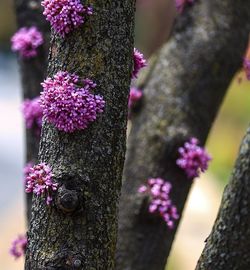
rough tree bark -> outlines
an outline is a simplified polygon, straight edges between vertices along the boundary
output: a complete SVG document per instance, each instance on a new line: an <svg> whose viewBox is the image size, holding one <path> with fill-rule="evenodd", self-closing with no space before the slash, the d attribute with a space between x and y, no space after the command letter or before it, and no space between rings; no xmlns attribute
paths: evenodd
<svg viewBox="0 0 250 270"><path fill-rule="evenodd" d="M134 0L112 0L96 1L92 0L94 13L82 27L69 35L63 40L53 33L49 58L48 76L53 76L58 70L63 70L93 79L98 84L96 92L104 97L106 104L104 113L92 124L86 130L67 134L60 132L48 123L44 122L39 155L39 160L45 162L51 166L55 175L54 178L61 186L51 207L46 206L43 200L37 197L33 197L31 222L28 234L28 243L25 266L25 270L54 269L83 269L87 270L100 269L110 270L114 268L114 256L117 233L117 207L120 190L125 151L127 115L127 103L132 67L134 20Z"/></svg>
<svg viewBox="0 0 250 270"><path fill-rule="evenodd" d="M250 258L249 254L250 246L250 216L249 212L250 206L250 139L250 129L249 127L241 145L239 155L233 173L229 182L224 191L220 209L218 215L211 233L207 240L206 245L200 258L197 265L196 270L247 270L250 268Z"/></svg>
<svg viewBox="0 0 250 270"><path fill-rule="evenodd" d="M38 48L38 56L34 58L28 59L19 58L20 72L22 80L22 84L23 96L24 99L31 99L39 96L41 89L40 83L44 80L47 67L47 62L49 43L49 36L50 32L48 23L46 22L41 10L40 0L15 0L15 6L17 22L17 28L36 26L43 33L44 39L44 44ZM34 130L30 129L26 129L26 162L32 161L36 164L38 157L38 151L40 137L36 136ZM27 194L26 198L26 212L27 220L30 221L31 211L31 202L32 196L29 194Z"/></svg>
<svg viewBox="0 0 250 270"><path fill-rule="evenodd" d="M229 0L225 1L209 0L211 1L198 1L179 17L172 36L167 43L159 52L146 76L139 85L144 88L144 98L141 110L133 118L132 128L128 142L128 148L125 165L124 178L120 207L118 240L116 262L116 270L160 270L164 269L174 238L178 225L177 221L174 230L169 230L160 218L153 218L148 213L144 198L137 193L139 186L147 181L151 177L161 177L173 183L172 200L181 215L192 183L176 165L177 149L186 140L193 136L197 137L203 145L204 144L217 112L230 82L233 76L242 63L242 57L246 48L249 29L250 9L250 2Z"/></svg>

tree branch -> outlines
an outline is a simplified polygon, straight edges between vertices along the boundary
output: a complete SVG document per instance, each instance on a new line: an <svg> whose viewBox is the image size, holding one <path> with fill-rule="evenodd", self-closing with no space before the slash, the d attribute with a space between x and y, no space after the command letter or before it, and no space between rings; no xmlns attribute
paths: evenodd
<svg viewBox="0 0 250 270"><path fill-rule="evenodd" d="M62 199L60 192L58 192L52 206L48 207L40 197L33 197L32 215L30 228L28 234L25 270L44 269L83 269L87 270L98 269L114 269L114 256L117 233L117 207L120 190L125 151L128 96L132 67L134 20L134 0L128 0L104 1L91 1L94 11L83 26L71 33L63 39L53 33L49 59L48 73L50 77L60 70L75 73L81 77L93 79L97 84L96 93L102 95L105 101L105 111L98 119L85 130L67 134L58 130L47 122L44 123L40 147L39 160L47 163L53 168L54 180L59 183L60 189L70 193L77 194L76 208L68 214L61 210L58 204Z"/></svg>
<svg viewBox="0 0 250 270"><path fill-rule="evenodd" d="M44 80L47 68L47 62L49 43L49 38L50 32L48 23L45 20L42 11L40 3L42 1L36 0L31 1L29 0L15 0L15 7L16 11L17 23L18 28L36 26L43 35L44 39L43 45L39 47L38 54L35 58L28 59L19 58L20 72L22 80L22 84L23 96L24 99L31 99L39 96L41 91L41 87L40 83ZM36 164L38 157L38 152L39 142L40 138L36 135L33 129L26 129L26 162L32 161ZM32 198L30 194L27 194L26 198L26 203L27 221L31 220L30 219L31 213L31 200Z"/></svg>
<svg viewBox="0 0 250 270"><path fill-rule="evenodd" d="M178 20L174 33L166 45L160 50L157 62L150 74L144 89L144 97L142 109L133 120L132 129L129 137L120 207L118 242L116 262L118 270L130 269L137 270L153 269L158 270L164 269L174 238L178 226L173 230L169 230L161 219L151 217L146 209L144 199L136 193L140 185L145 183L149 177L160 177L170 181L173 185L171 196L173 202L181 215L192 183L176 165L177 149L185 141L192 136L196 137L204 144L226 91L233 76L241 65L249 31L250 3L243 1L219 1L212 0L208 1L199 1L185 12Z"/></svg>
<svg viewBox="0 0 250 270"><path fill-rule="evenodd" d="M240 147L239 156L235 165L234 171L228 184L225 188L219 212L211 233L207 240L207 242L197 265L196 270L209 270L216 269L220 270L224 269L231 270L235 269L242 270L249 269L250 261L249 251L250 249L250 216L249 212L250 206L250 176L250 129L248 129Z"/></svg>

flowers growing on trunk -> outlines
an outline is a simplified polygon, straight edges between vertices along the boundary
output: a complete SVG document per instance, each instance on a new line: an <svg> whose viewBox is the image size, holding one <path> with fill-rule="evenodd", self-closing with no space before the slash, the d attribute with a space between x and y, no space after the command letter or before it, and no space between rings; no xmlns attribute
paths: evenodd
<svg viewBox="0 0 250 270"><path fill-rule="evenodd" d="M97 86L91 79L86 79L81 81L77 75L68 73L69 72L58 71L52 78L48 78L42 83L43 91L41 94L41 106L46 120L55 126L58 130L66 132L73 132L77 130L82 130L87 128L90 123L96 120L98 114L102 113L104 108L105 103L102 97L99 95L92 94L91 91ZM78 85L82 83L82 87Z"/></svg>
<svg viewBox="0 0 250 270"><path fill-rule="evenodd" d="M198 139L192 137L189 141L185 142L184 146L178 149L180 157L177 159L176 164L186 172L187 177L193 179L191 178L197 177L199 176L201 172L205 172L208 168L208 164L211 159L210 155L207 153L205 149L198 145L199 143Z"/></svg>
<svg viewBox="0 0 250 270"><path fill-rule="evenodd" d="M139 72L142 68L147 66L146 61L142 53L138 51L135 47L134 49L133 60L134 64L132 74L132 79L137 78Z"/></svg>
<svg viewBox="0 0 250 270"><path fill-rule="evenodd" d="M40 97L36 97L38 98L31 99L27 99L23 101L22 105L22 109L23 115L25 120L26 128L29 129L33 128L36 135L39 136L41 132L42 122L43 114L42 109L40 103Z"/></svg>
<svg viewBox="0 0 250 270"><path fill-rule="evenodd" d="M42 34L35 26L31 26L33 27L23 27L21 28L12 36L11 41L11 47L14 52L18 52L21 57L26 58L31 58L37 56L38 52L37 50L39 46L41 46L44 42Z"/></svg>
<svg viewBox="0 0 250 270"><path fill-rule="evenodd" d="M191 4L195 3L194 2L194 0L175 0L176 8L179 13L182 13L186 5Z"/></svg>
<svg viewBox="0 0 250 270"><path fill-rule="evenodd" d="M75 29L82 25L86 21L86 16L94 14L92 7L86 7L82 5L80 0L44 0L40 4L45 8L43 13L46 17L46 20L49 21L53 29L59 34L63 37Z"/></svg>
<svg viewBox="0 0 250 270"><path fill-rule="evenodd" d="M25 252L27 244L27 236L25 235L20 235L15 239L14 239L11 245L11 247L9 251L10 255L11 255L16 259L17 259L25 254Z"/></svg>
<svg viewBox="0 0 250 270"><path fill-rule="evenodd" d="M53 181L53 177L52 170L49 165L46 165L45 163L41 163L29 168L28 171L26 179L26 192L29 193L33 193L38 196L42 196L42 195L46 196L46 202L48 206L51 203L52 199L52 192L57 190L58 186L58 184Z"/></svg>
<svg viewBox="0 0 250 270"><path fill-rule="evenodd" d="M174 221L178 219L179 217L176 206L174 205L173 204L170 198L170 192L172 187L171 183L168 182L161 178L149 178L146 185L142 185L138 190L139 193L143 193L148 195L150 199L150 202L148 210L150 213L160 215L171 230L174 226Z"/></svg>

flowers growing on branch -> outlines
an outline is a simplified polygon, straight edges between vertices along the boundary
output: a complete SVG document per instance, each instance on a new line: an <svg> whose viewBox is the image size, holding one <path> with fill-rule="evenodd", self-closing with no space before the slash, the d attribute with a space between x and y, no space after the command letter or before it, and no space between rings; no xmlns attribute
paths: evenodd
<svg viewBox="0 0 250 270"><path fill-rule="evenodd" d="M41 106L46 120L55 126L58 130L66 132L73 132L77 130L82 130L88 127L90 123L96 120L98 114L102 113L104 108L105 103L102 97L99 95L92 94L91 91L97 86L91 79L80 80L79 76L67 72L59 71L52 78L48 78L42 83L43 91L41 94ZM82 83L82 87L78 85Z"/></svg>
<svg viewBox="0 0 250 270"><path fill-rule="evenodd" d="M185 142L184 146L179 148L178 151L180 155L176 162L177 165L184 170L188 178L192 178L197 177L199 176L201 172L205 172L208 168L208 164L211 159L210 155L206 152L206 150L198 145L199 141L195 138L191 138L189 141Z"/></svg>
<svg viewBox="0 0 250 270"><path fill-rule="evenodd" d="M176 8L179 13L182 13L184 9L186 6L186 5L191 4L195 3L194 2L194 0L175 0Z"/></svg>
<svg viewBox="0 0 250 270"><path fill-rule="evenodd" d="M53 177L52 170L49 165L47 165L44 163L40 163L28 169L28 173L26 179L26 191L27 193L31 193L31 192L38 196L46 195L46 202L48 206L51 202L52 200L52 196L51 194L52 192L57 190L58 186L58 184L53 181Z"/></svg>
<svg viewBox="0 0 250 270"><path fill-rule="evenodd" d="M128 105L128 106L130 109L142 98L143 92L139 89L135 87L131 87L130 90Z"/></svg>
<svg viewBox="0 0 250 270"><path fill-rule="evenodd" d="M148 195L150 199L150 203L148 209L150 213L160 215L163 219L168 227L171 229L174 227L174 221L178 219L179 217L176 206L174 205L173 204L170 198L170 192L172 187L171 183L168 182L163 179L159 178L149 178L146 185L142 185L138 190L139 193L143 193Z"/></svg>
<svg viewBox="0 0 250 270"><path fill-rule="evenodd" d="M27 99L23 101L22 105L22 109L23 115L25 120L26 128L29 129L33 128L36 135L39 136L40 136L42 124L42 120L43 114L42 109L40 105L40 97L36 97L38 98L31 99Z"/></svg>
<svg viewBox="0 0 250 270"><path fill-rule="evenodd" d="M20 235L15 239L14 239L11 245L11 247L9 251L10 255L11 255L16 259L17 259L25 254L25 252L27 244L27 236L25 235Z"/></svg>
<svg viewBox="0 0 250 270"><path fill-rule="evenodd" d="M139 72L142 68L147 66L146 61L142 53L141 53L135 48L134 47L134 51L133 58L134 64L132 74L132 79L137 78Z"/></svg>
<svg viewBox="0 0 250 270"><path fill-rule="evenodd" d="M45 8L43 13L46 17L46 20L49 21L53 29L59 34L63 37L75 29L84 24L87 15L92 15L93 11L92 7L86 7L81 4L80 0L42 0L41 5Z"/></svg>
<svg viewBox="0 0 250 270"><path fill-rule="evenodd" d="M243 61L243 66L246 76L247 79L250 80L250 44L249 44Z"/></svg>
<svg viewBox="0 0 250 270"><path fill-rule="evenodd" d="M12 36L11 41L11 47L13 51L18 52L21 57L26 58L31 58L37 56L38 52L37 53L37 48L42 45L44 41L43 38L42 34L35 26L29 27L31 28L25 27L21 28Z"/></svg>

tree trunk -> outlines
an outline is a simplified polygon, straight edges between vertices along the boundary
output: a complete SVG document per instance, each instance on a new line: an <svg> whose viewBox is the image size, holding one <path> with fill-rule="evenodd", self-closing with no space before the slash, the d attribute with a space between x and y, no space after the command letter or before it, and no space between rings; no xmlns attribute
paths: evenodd
<svg viewBox="0 0 250 270"><path fill-rule="evenodd" d="M44 37L44 41L43 45L39 47L38 51L38 55L34 58L28 59L19 58L20 72L22 80L22 84L23 96L24 99L31 99L37 97L40 93L42 89L40 83L44 80L47 68L47 62L49 43L49 36L50 32L49 27L42 14L42 11L40 3L42 1L36 0L31 1L27 0L15 0L15 7L16 11L17 23L18 28L36 26L42 33ZM40 137L38 137L32 129L26 129L26 162L32 161L36 164L38 157L38 150ZM31 200L32 198L30 194L27 194L26 199L26 204L27 220L30 221L31 211Z"/></svg>
<svg viewBox="0 0 250 270"><path fill-rule="evenodd" d="M147 179L153 177L161 177L171 182L173 186L171 193L172 200L181 215L192 183L176 165L176 160L178 155L177 148L192 136L196 137L204 144L226 91L235 72L240 68L244 51L247 45L247 38L249 29L250 9L250 2L229 0L225 1L198 1L191 7L186 9L183 14L179 17L172 36L165 46L161 49L152 64L139 86L144 88L144 97L141 109L132 120L132 129L129 137L120 207L117 253L116 260L116 270L163 270L172 245L177 228L178 222L173 230L168 229L161 219L153 217L148 213L144 198L137 192L140 185L146 183Z"/></svg>
<svg viewBox="0 0 250 270"><path fill-rule="evenodd" d="M197 265L196 270L247 270L250 268L250 215L249 211L250 207L250 140L250 129L248 129L246 135L241 144L239 155L233 173L229 182L224 191L220 209L218 215L211 233L207 240L206 245L200 258Z"/></svg>
<svg viewBox="0 0 250 270"><path fill-rule="evenodd" d="M92 1L94 13L83 26L63 39L53 33L49 61L48 73L50 77L60 70L75 73L83 78L92 78L97 84L98 94L102 95L106 103L104 113L84 131L79 131L69 134L56 130L53 126L45 122L43 126L39 156L39 160L48 164L52 167L55 181L59 183L61 192L58 192L52 206L48 207L39 197L33 197L32 216L28 237L25 270L50 269L82 269L87 270L100 269L109 270L114 269L114 256L117 233L117 207L120 191L125 151L128 95L132 68L134 21L134 0L128 0L104 1ZM73 193L77 195L74 202L75 208L68 214L59 208L63 201L63 193L69 196Z"/></svg>

